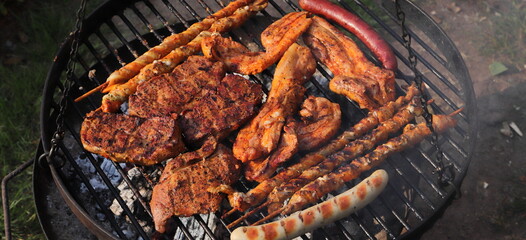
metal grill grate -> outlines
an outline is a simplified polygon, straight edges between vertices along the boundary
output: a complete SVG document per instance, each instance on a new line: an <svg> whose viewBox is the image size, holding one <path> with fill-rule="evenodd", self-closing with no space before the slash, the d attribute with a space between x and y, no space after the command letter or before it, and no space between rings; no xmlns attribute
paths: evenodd
<svg viewBox="0 0 526 240"><path fill-rule="evenodd" d="M181 31L188 26L225 6L223 1L152 0L148 1L109 1L96 10L86 21L79 50L78 65L70 103L66 118L66 139L60 147L64 158L64 165L60 167L50 166L58 185L63 184L62 194L78 217L99 237L127 239L132 238L151 239L153 224L149 207L149 196L142 188L151 189L159 167L136 167L140 176L130 176L130 171L134 166L105 161L83 150L78 133L84 115L100 106L101 94L95 94L78 103L73 102L74 98L102 83L110 73L159 43L166 36ZM437 185L433 171L436 167L434 160L435 151L427 140L417 147L391 157L379 167L387 170L390 176L390 183L378 199L364 209L342 220L303 236L302 239L341 238L353 239L398 238L406 236L431 218L455 192L450 188L444 189ZM428 92L434 100L432 107L435 113L449 113L461 107L466 108L458 117L459 123L456 127L440 137L439 142L445 153L445 161L453 163L456 176L455 185L459 186L467 169L474 142L475 125L474 118L474 96L468 73L459 53L449 39L430 19L427 15L411 3L400 1L409 23L410 33L415 41L414 46ZM390 0L367 5L358 0L339 2L347 9L360 15L377 29L391 43L400 65L396 73L398 85L412 83L412 75L402 42L393 4ZM65 65L68 57L69 41L65 42L52 67L45 85L41 120L44 149L49 149L49 141L54 130L53 118L57 111L58 96L62 95ZM232 38L254 50L262 47L259 41L259 33L274 20L289 12L301 10L296 1L284 0L270 0L268 8L229 34ZM163 238L184 237L188 239L202 238L219 239L227 237L229 232L226 225L239 215L223 220L219 218L219 214L193 216L190 220L175 218L174 236L155 236ZM349 126L366 115L351 102L327 90L328 79L332 76L323 67L319 67L314 79L308 85L309 93L324 96L341 104ZM264 86L266 93L272 79L272 68L250 78ZM246 192L254 184L242 181L235 187ZM131 191L130 198L135 200L131 206L123 196L124 189ZM122 210L122 215L117 215L110 205L116 203ZM247 220L249 224L265 215L261 214ZM192 232L194 228L202 230L199 236ZM371 60L375 61L371 54L367 53ZM94 76L88 77L90 70ZM349 183L347 187L352 187L354 183Z"/></svg>

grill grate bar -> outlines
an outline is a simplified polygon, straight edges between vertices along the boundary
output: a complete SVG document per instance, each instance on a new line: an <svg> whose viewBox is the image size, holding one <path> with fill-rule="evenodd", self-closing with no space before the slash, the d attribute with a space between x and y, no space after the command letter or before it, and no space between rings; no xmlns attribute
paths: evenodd
<svg viewBox="0 0 526 240"><path fill-rule="evenodd" d="M350 215L351 219L355 222L356 222L360 229L366 234L369 239L376 239L373 235L364 224L361 219L360 219L356 213L354 213Z"/></svg>
<svg viewBox="0 0 526 240"><path fill-rule="evenodd" d="M88 40L84 41L82 43L88 50L91 54L97 61L97 62L101 64L106 72L106 74L108 74L112 72L110 69L112 69L105 63L107 62L103 60L103 58L94 47L90 41ZM89 67L87 67L87 68L89 72ZM80 58L80 53L79 56Z"/></svg>
<svg viewBox="0 0 526 240"><path fill-rule="evenodd" d="M148 238L148 236L138 222L136 218L132 212L128 207L118 192L118 191L113 185L108 177L97 163L97 162L91 154L90 152L84 151L84 154L86 154L87 158L93 166L98 174L101 178L112 194L118 202L121 207L132 223L132 224L142 237L146 239ZM77 144L81 145L79 135L68 125L66 125L69 131L77 143ZM89 181L84 184L90 184ZM101 207L102 209L107 207ZM80 113L79 111L76 112Z"/></svg>
<svg viewBox="0 0 526 240"><path fill-rule="evenodd" d="M148 215L151 217L153 216L150 208L144 197L141 195L138 189L128 176L120 165L112 161L112 162L114 166L123 178L124 182L125 181L132 191L134 195L139 201Z"/></svg>
<svg viewBox="0 0 526 240"><path fill-rule="evenodd" d="M202 218L199 214L197 214L193 216L194 218L200 225L204 230L208 237L215 240L216 239L217 239L212 231L208 226L208 225Z"/></svg>
<svg viewBox="0 0 526 240"><path fill-rule="evenodd" d="M191 27L190 26L189 22L180 14L168 0L162 0L162 1L165 5L176 18L187 28Z"/></svg>
<svg viewBox="0 0 526 240"><path fill-rule="evenodd" d="M165 27L173 34L174 34L178 31L176 31L172 28L170 24L160 13L150 1L142 1L152 12Z"/></svg>
<svg viewBox="0 0 526 240"><path fill-rule="evenodd" d="M441 98L440 100L445 102L451 109L457 109L461 108L457 106L451 99L438 89L438 87L429 80L426 76L422 75L422 79L425 84L427 85L429 89L433 90L433 92ZM409 67L409 63L408 59L404 58L401 58L401 62L405 64L405 65ZM394 52L397 57L402 57L401 53L395 49L394 48ZM457 115L459 116L465 120L466 120L466 116L462 112ZM411 83L414 81L406 79L405 80L406 82ZM417 70L419 74L422 74L422 72L418 70ZM407 76L404 77L407 78ZM430 104L433 105L435 104Z"/></svg>
<svg viewBox="0 0 526 240"><path fill-rule="evenodd" d="M153 33L156 38L159 42L161 42L163 41L163 37L157 33L157 31L144 15L141 11L139 11L135 5L130 5L130 8L134 13L149 30L152 34Z"/></svg>
<svg viewBox="0 0 526 240"><path fill-rule="evenodd" d="M460 90L454 86L451 82L449 82L445 76L438 71L423 57L417 52L415 52L415 55L419 61L421 61L429 70L435 74L435 76L445 84L456 94L460 97ZM441 64L444 66L448 63L442 58L428 45L416 34L408 28L408 32L411 36L413 40L414 39L429 53ZM354 0L355 3L370 16L375 20L375 22L382 26L385 30L392 31L392 29L366 6L359 0ZM353 11L352 9L346 2L339 0L339 1L347 10ZM403 43L403 40L399 34L390 34L395 38L401 43ZM393 16L389 14L391 20L398 24L397 19Z"/></svg>
<svg viewBox="0 0 526 240"><path fill-rule="evenodd" d="M432 209L434 210L436 208L432 202L424 195L423 191L407 178L406 174L400 170L400 168L396 166L397 165L391 162L391 158L387 158L385 162L391 166L397 173L403 181L416 191L417 195ZM414 209L416 208L412 205L407 205ZM388 183L388 185L389 185L396 189L397 188ZM422 217L423 216L419 213L418 212L418 216Z"/></svg>
<svg viewBox="0 0 526 240"><path fill-rule="evenodd" d="M131 31L142 44L144 46L148 49L150 49L150 47L147 40L143 38L143 36L139 31L130 21L123 13L119 13L118 15L119 17ZM156 43L155 45L157 45Z"/></svg>
<svg viewBox="0 0 526 240"><path fill-rule="evenodd" d="M60 147L66 158L77 174L81 179L84 184L87 188L91 195L94 196L94 200L103 212L103 213L110 223L110 224L120 237L124 239L126 238L124 234L116 222L114 214L109 211L104 205L98 194L93 187L89 182L89 180L80 167L74 160L73 157L64 145L60 142ZM68 126L67 122L65 125ZM91 153L86 153L89 155Z"/></svg>
<svg viewBox="0 0 526 240"><path fill-rule="evenodd" d="M194 18L194 19L199 20L201 18L193 8L191 7L190 6L187 2L183 0L179 0L179 1L187 10Z"/></svg>
<svg viewBox="0 0 526 240"><path fill-rule="evenodd" d="M402 157L403 155L404 160L406 160L417 173L421 175L425 182L429 184L441 197L444 197L446 194L430 179L428 175L423 172L419 166L405 154L401 153ZM435 169L437 168L436 163L430 158L420 149L419 148L419 152L428 160L427 162L431 164L431 166Z"/></svg>
<svg viewBox="0 0 526 240"><path fill-rule="evenodd" d="M122 59L118 53L118 52L101 33L98 29L96 32L95 30L95 34L107 49L118 61L123 67L126 64Z"/></svg>
<svg viewBox="0 0 526 240"><path fill-rule="evenodd" d="M403 217L400 216L385 199L383 195L381 194L379 197L379 199L383 206L384 206L390 210L392 215L401 223L406 230L410 230L411 228L407 222L407 221L404 220Z"/></svg>
<svg viewBox="0 0 526 240"><path fill-rule="evenodd" d="M121 42L128 50L134 57L134 58L138 58L139 56L136 49L131 46L130 45L130 44L125 38L112 21L107 21L106 24L112 31L117 37ZM143 40L140 40L141 43L147 48L148 48L148 46L144 44Z"/></svg>
<svg viewBox="0 0 526 240"><path fill-rule="evenodd" d="M412 203L410 203L406 196L402 195L402 193L398 191L396 191L396 189L391 182L388 182L387 187L391 188L396 194L397 196L404 204L406 206L411 210L419 220L423 220L423 216L421 214ZM399 176L400 177L404 178L403 173L396 169L395 170ZM407 179L402 179L406 182L408 182ZM389 162L387 163L390 165L391 165Z"/></svg>
<svg viewBox="0 0 526 240"><path fill-rule="evenodd" d="M176 218L173 218L176 224L181 231L182 231L186 238L190 239L191 240L195 239L191 234L188 229L178 217L174 217Z"/></svg>

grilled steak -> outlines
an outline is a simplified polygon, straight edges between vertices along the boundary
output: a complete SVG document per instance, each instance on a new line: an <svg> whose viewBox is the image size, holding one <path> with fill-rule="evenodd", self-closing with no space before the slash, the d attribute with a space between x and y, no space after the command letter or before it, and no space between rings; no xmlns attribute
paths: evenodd
<svg viewBox="0 0 526 240"><path fill-rule="evenodd" d="M129 114L145 118L157 116L171 116L178 119L187 143L192 144L201 142L206 136L211 135L220 139L237 128L255 113L256 107L262 100L262 91L260 86L236 75L226 75L223 63L215 62L201 56L192 56L182 64L175 68L172 73L160 76L138 86L137 92L129 98Z"/></svg>
<svg viewBox="0 0 526 240"><path fill-rule="evenodd" d="M176 158L169 162L162 173L160 182L154 187L150 203L156 230L164 233L167 222L173 215L182 216L190 216L196 214L205 214L217 211L224 197L222 193L212 193L207 191L208 188L223 184L230 185L239 179L240 174L241 164L233 155L229 149L223 145L218 145L217 150L209 157L199 162L189 166L181 168L173 167L181 162Z"/></svg>
<svg viewBox="0 0 526 240"><path fill-rule="evenodd" d="M168 158L173 157L186 150L185 146L182 140L181 131L175 119L168 117L154 117L147 119L122 114L106 113L99 111L92 111L86 115L80 131L82 144L86 150L100 155L118 162L122 162L135 163L145 165L152 165L160 162Z"/></svg>

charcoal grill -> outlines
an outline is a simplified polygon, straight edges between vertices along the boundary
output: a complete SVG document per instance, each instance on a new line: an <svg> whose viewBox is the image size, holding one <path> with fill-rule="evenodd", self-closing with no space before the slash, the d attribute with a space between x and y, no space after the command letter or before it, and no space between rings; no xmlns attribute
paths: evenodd
<svg viewBox="0 0 526 240"><path fill-rule="evenodd" d="M77 218L96 236L103 239L197 238L220 239L228 237L229 231L225 226L233 219L219 219L220 213L208 215L197 215L188 219L174 218L174 230L163 236L152 234L153 223L146 193L140 188L152 188L156 167L138 167L106 161L83 150L79 136L80 125L84 115L100 106L101 94L95 94L78 103L72 102L75 98L102 83L110 73L157 44L166 36L180 31L226 5L222 0L195 1L175 0L153 0L119 1L106 1L85 19L84 27L80 35L79 57L71 59L77 63L65 117L65 137L54 160L49 163L45 161L35 161L35 172L46 175L42 181L35 181L35 189L39 189L43 181L54 181L60 193ZM469 74L460 54L453 43L434 21L412 2L401 0L400 5L406 16L406 25L413 40L412 45L419 63L417 70L422 74L427 93L435 101L430 105L435 113L449 113L460 108L465 108L457 117L459 121L457 126L439 137L438 144L444 152L444 162L452 164L455 177L452 185L444 186L437 183L435 155L437 151L428 140L409 150L393 156L379 167L389 172L390 181L385 191L372 204L346 218L302 236L303 239L341 238L352 239L396 239L411 236L442 209L456 193L467 170L475 143L476 126L474 94ZM401 35L400 24L397 19L394 1L380 1L366 4L360 0L338 1L345 8L359 15L377 29L392 46L399 62L399 68L396 73L398 86L411 83L414 77ZM59 51L50 70L44 89L41 116L43 150L48 152L56 125L55 120L64 89L66 65L69 59L71 36L65 42ZM266 9L246 22L242 27L231 32L230 36L246 45L261 47L258 34L274 20L289 12L301 10L295 0L270 0ZM352 124L365 115L351 102L328 91L327 84L330 74L320 67L308 88L310 93L325 96L342 104L347 124ZM272 71L266 71L250 78L268 88L272 77ZM242 181L235 186L242 192L254 186L250 183ZM49 226L44 215L49 213L37 204L43 226ZM135 201L129 205L122 195L125 188L130 193L128 197ZM248 221L253 221L265 216L261 214ZM366 52L371 60L377 63L370 53ZM130 169L134 169L136 175L130 176ZM46 231L48 237L58 236ZM120 208L118 215L113 208ZM46 199L35 199L38 203Z"/></svg>

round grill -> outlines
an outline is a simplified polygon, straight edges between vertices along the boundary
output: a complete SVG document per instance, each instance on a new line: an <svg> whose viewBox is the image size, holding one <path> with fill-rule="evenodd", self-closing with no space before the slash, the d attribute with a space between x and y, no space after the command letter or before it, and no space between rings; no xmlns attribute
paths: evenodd
<svg viewBox="0 0 526 240"><path fill-rule="evenodd" d="M102 95L95 94L77 103L72 100L104 82L109 74L161 42L164 37L181 31L195 22L224 7L227 3L220 0L177 1L161 0L142 0L138 1L109 1L102 5L86 19L80 38L79 57L74 60L77 64L65 119L66 134L57 163L50 165L52 175L63 197L75 214L90 231L100 238L139 239L159 238L164 239L217 239L228 238L230 230L225 227L238 216L220 220L220 213L183 218L174 218L174 229L170 235L162 236L153 235L153 224L149 207L149 192L155 183L158 167L145 167L114 163L85 151L80 142L79 130L85 114L99 107ZM452 164L455 173L454 186L440 186L436 180L435 148L426 140L416 147L391 157L378 167L386 170L390 177L389 184L379 198L365 208L341 220L302 236L307 239L333 238L362 239L403 238L412 233L444 207L460 185L466 171L475 142L476 123L473 118L475 109L473 90L467 69L458 51L452 42L427 14L410 2L400 1L402 9L406 14L406 24L413 39L413 45L427 92L434 101L431 106L435 113L446 114L465 107L457 117L458 125L439 137L438 143L443 151L445 164ZM410 69L393 1L385 1L365 4L356 0L339 2L347 9L358 14L376 28L392 46L399 62L399 69L396 73L398 86L411 84L414 75ZM62 46L49 73L44 90L41 120L43 146L45 150L50 149L50 140L55 130L55 119L64 85L66 64L69 58L70 38ZM296 1L284 0L270 0L267 8L250 19L241 27L229 33L233 39L253 48L258 47L262 50L259 38L261 31L273 21L290 12L301 10ZM319 66L316 75L308 85L308 94L321 95L341 104L347 125L352 125L366 115L354 103L331 92L326 85L332 76ZM272 70L249 78L268 90L272 77ZM253 187L252 183L242 181L234 186L244 192ZM262 218L264 213L246 220L250 223ZM350 182L346 187L351 188L356 182ZM365 52L374 63L372 54ZM400 86L397 91L404 93Z"/></svg>

